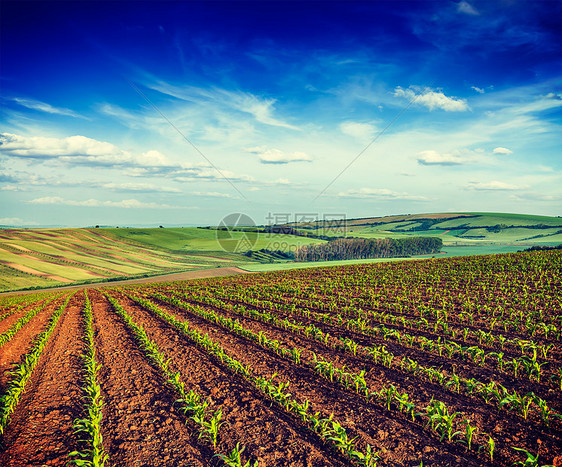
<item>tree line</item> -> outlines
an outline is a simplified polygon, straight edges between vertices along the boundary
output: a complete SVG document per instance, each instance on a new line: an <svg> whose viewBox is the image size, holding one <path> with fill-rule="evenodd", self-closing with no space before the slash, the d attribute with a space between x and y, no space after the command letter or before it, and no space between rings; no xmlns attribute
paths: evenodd
<svg viewBox="0 0 562 467"><path fill-rule="evenodd" d="M341 239L337 239L324 244L300 246L294 253L296 261L325 261L355 259L383 258L390 257L402 257L414 255L433 254L440 252L442 245L442 239L434 237L412 237L396 239L391 238L369 239L361 238Z"/></svg>

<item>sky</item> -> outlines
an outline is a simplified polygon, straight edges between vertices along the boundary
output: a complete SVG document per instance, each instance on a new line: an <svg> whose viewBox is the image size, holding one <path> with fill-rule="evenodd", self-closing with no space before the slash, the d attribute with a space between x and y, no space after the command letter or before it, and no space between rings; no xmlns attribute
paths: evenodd
<svg viewBox="0 0 562 467"><path fill-rule="evenodd" d="M260 224L305 219L353 218L397 214L466 211L562 215L562 1L485 0L389 1L136 2L57 2L1 1L0 36L0 225L47 226L216 225L230 213L244 213Z"/></svg>

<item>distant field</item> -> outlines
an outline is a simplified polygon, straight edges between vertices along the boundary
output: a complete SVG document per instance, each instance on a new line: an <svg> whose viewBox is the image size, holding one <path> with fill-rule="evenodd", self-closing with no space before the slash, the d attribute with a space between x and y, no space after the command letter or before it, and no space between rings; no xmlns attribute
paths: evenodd
<svg viewBox="0 0 562 467"><path fill-rule="evenodd" d="M275 234L247 234L243 232L228 233L230 238L221 238L219 243L216 230L192 228L133 229L123 228L101 228L97 229L12 229L0 230L0 291L6 291L37 287L50 287L80 282L100 281L227 266L251 264L255 261L239 254L249 249L277 249L287 251L301 245L325 242L317 239Z"/></svg>
<svg viewBox="0 0 562 467"><path fill-rule="evenodd" d="M148 275L213 267L230 264L231 260L227 258L201 255L175 254L160 248L137 244L122 240L104 229L28 229L22 230L0 230L0 291L12 290L32 287L46 287L72 283L122 278L131 276Z"/></svg>
<svg viewBox="0 0 562 467"><path fill-rule="evenodd" d="M113 236L129 241L178 252L220 252L224 255L223 246L228 250L234 250L246 237L251 244L251 249L256 250L264 248L273 249L317 243L321 243L324 241L311 238L297 237L291 235L269 234L260 234L248 232L230 232L223 234L222 239L219 232L220 244L217 238L217 231L213 229L187 228L142 229L102 229Z"/></svg>
<svg viewBox="0 0 562 467"><path fill-rule="evenodd" d="M562 243L562 218L555 217L502 213L466 213L420 214L346 220L346 235L369 238L403 238L407 236L439 236L445 245L509 244L518 245L526 245L543 244L550 245ZM301 231L319 235L337 236L342 234L340 229L329 229L316 228L319 224L310 223L293 225Z"/></svg>
<svg viewBox="0 0 562 467"><path fill-rule="evenodd" d="M367 238L403 238L413 236L437 236L443 241L443 253L439 256L459 256L513 252L534 245L556 245L562 243L562 218L500 213L433 213L347 220L347 229L322 229L320 225L313 223L291 225L303 235L291 235L250 232L221 232L214 229L186 227L182 228L12 229L0 230L0 291L122 279L225 266L239 266L248 271L265 271L362 262L378 262L387 260L354 260L350 262L312 263L294 263L259 250L272 250L291 251L303 245L323 243L326 238L342 235ZM253 250L252 259L242 255L247 250Z"/></svg>

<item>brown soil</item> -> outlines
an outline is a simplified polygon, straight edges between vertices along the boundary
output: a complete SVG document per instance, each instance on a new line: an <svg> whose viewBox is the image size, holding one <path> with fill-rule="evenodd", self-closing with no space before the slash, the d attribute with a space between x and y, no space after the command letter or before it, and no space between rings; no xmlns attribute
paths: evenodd
<svg viewBox="0 0 562 467"><path fill-rule="evenodd" d="M367 369L366 379L372 390L378 390L393 383L402 392L407 392L418 406L426 406L432 398L441 400L456 411L471 415L474 421L488 433L510 433L499 439L496 448L508 454L511 445L521 442L527 445L540 445L544 451L562 456L562 448L560 444L560 434L557 429L558 423L552 422L551 428L547 428L534 413L527 421L520 417L514 417L505 410L499 411L493 406L486 404L482 398L475 396L469 397L407 373L375 364L365 357L358 357L332 349L314 340L269 325L265 325L259 321L218 309L220 313L233 319L237 319L247 328L257 333L263 331L270 337L286 344L287 348L299 346L307 350L302 354L311 357L311 351L326 359L337 362L339 367ZM408 355L426 366L447 367L447 359L414 349L397 345L391 345L379 339L371 338L319 322L315 322L299 317L299 321L313 324L334 336L343 338L349 337L362 344L371 346L386 344L388 349L397 355ZM468 378L474 377L483 381L492 379L510 388L516 387L520 393L533 392L548 401L550 407L560 412L560 402L557 392L552 390L547 386L513 378L500 378L491 371L484 370L480 373L468 370L471 366L458 364L456 373ZM281 319L284 313L279 313Z"/></svg>
<svg viewBox="0 0 562 467"><path fill-rule="evenodd" d="M1 347L0 358L0 394L3 393L9 378L7 372L11 370L14 364L20 363L22 356L26 354L30 349L33 341L45 328L50 317L61 299L56 299L46 306L21 329L17 332L13 338ZM24 313L18 313L18 320ZM35 306L33 305L26 309L26 311Z"/></svg>
<svg viewBox="0 0 562 467"><path fill-rule="evenodd" d="M270 377L277 373L276 382L289 382L290 393L300 401L309 400L312 413L320 412L324 417L334 414L334 418L340 422L352 436L359 436L363 442L373 445L376 450L384 452L385 465L397 465L404 466L419 465L421 452L424 456L424 464L429 462L433 465L459 465L468 466L487 465L482 459L476 459L472 454L465 454L459 446L441 443L430 431L410 421L400 414L390 413L385 409L369 403L352 391L346 390L335 383L331 383L303 365L296 365L291 361L264 349L255 343L223 329L183 310L159 303L162 308L204 333L208 333L232 356L246 365L251 365L256 374L266 377ZM255 331L269 329L260 323L255 323Z"/></svg>
<svg viewBox="0 0 562 467"><path fill-rule="evenodd" d="M220 408L226 423L221 432L226 445L225 450L229 451L239 442L263 465L312 466L339 466L347 464L337 453L326 447L316 435L304 429L300 423L274 405L258 390L245 380L234 375L224 365L196 347L178 332L129 300L121 297L127 311L137 323L143 326L151 339L156 342L160 350L170 361L172 371L179 371L187 388L195 390L203 396L211 400L210 409L211 413Z"/></svg>
<svg viewBox="0 0 562 467"><path fill-rule="evenodd" d="M143 355L134 339L119 318L111 309L106 299L98 291L90 291L94 317L93 323L98 360L102 367L98 375L98 379L105 401L103 412L102 431L105 449L109 455L111 465L128 466L141 466L164 465L170 466L183 465L205 466L213 455L205 446L199 447L194 431L185 424L185 419L174 407L174 395L159 372L152 367Z"/></svg>
<svg viewBox="0 0 562 467"><path fill-rule="evenodd" d="M81 408L81 391L79 385L81 374L81 356L83 349L83 344L77 337L81 335L80 299L75 295L67 306L47 344L34 371L26 386L26 390L12 416L3 440L4 451L0 456L0 464L7 467L56 466L66 466L69 459L68 454L77 448L77 440L72 428L73 420L83 415ZM23 352L25 347L19 346Z"/></svg>

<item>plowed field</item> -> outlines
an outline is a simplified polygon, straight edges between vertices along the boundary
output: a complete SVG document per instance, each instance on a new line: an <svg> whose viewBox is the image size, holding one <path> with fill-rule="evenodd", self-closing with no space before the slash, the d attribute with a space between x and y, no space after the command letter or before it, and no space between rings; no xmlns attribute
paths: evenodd
<svg viewBox="0 0 562 467"><path fill-rule="evenodd" d="M130 286L4 298L0 304L0 424L1 432L0 466L67 465L70 460L118 466L184 466L237 465L344 466L348 465L425 466L562 465L562 414L561 276L562 256L559 251L348 266ZM87 402L94 393L102 414L96 418ZM94 369L87 372L84 355L92 348ZM78 431L76 420L89 420L88 430Z"/></svg>

